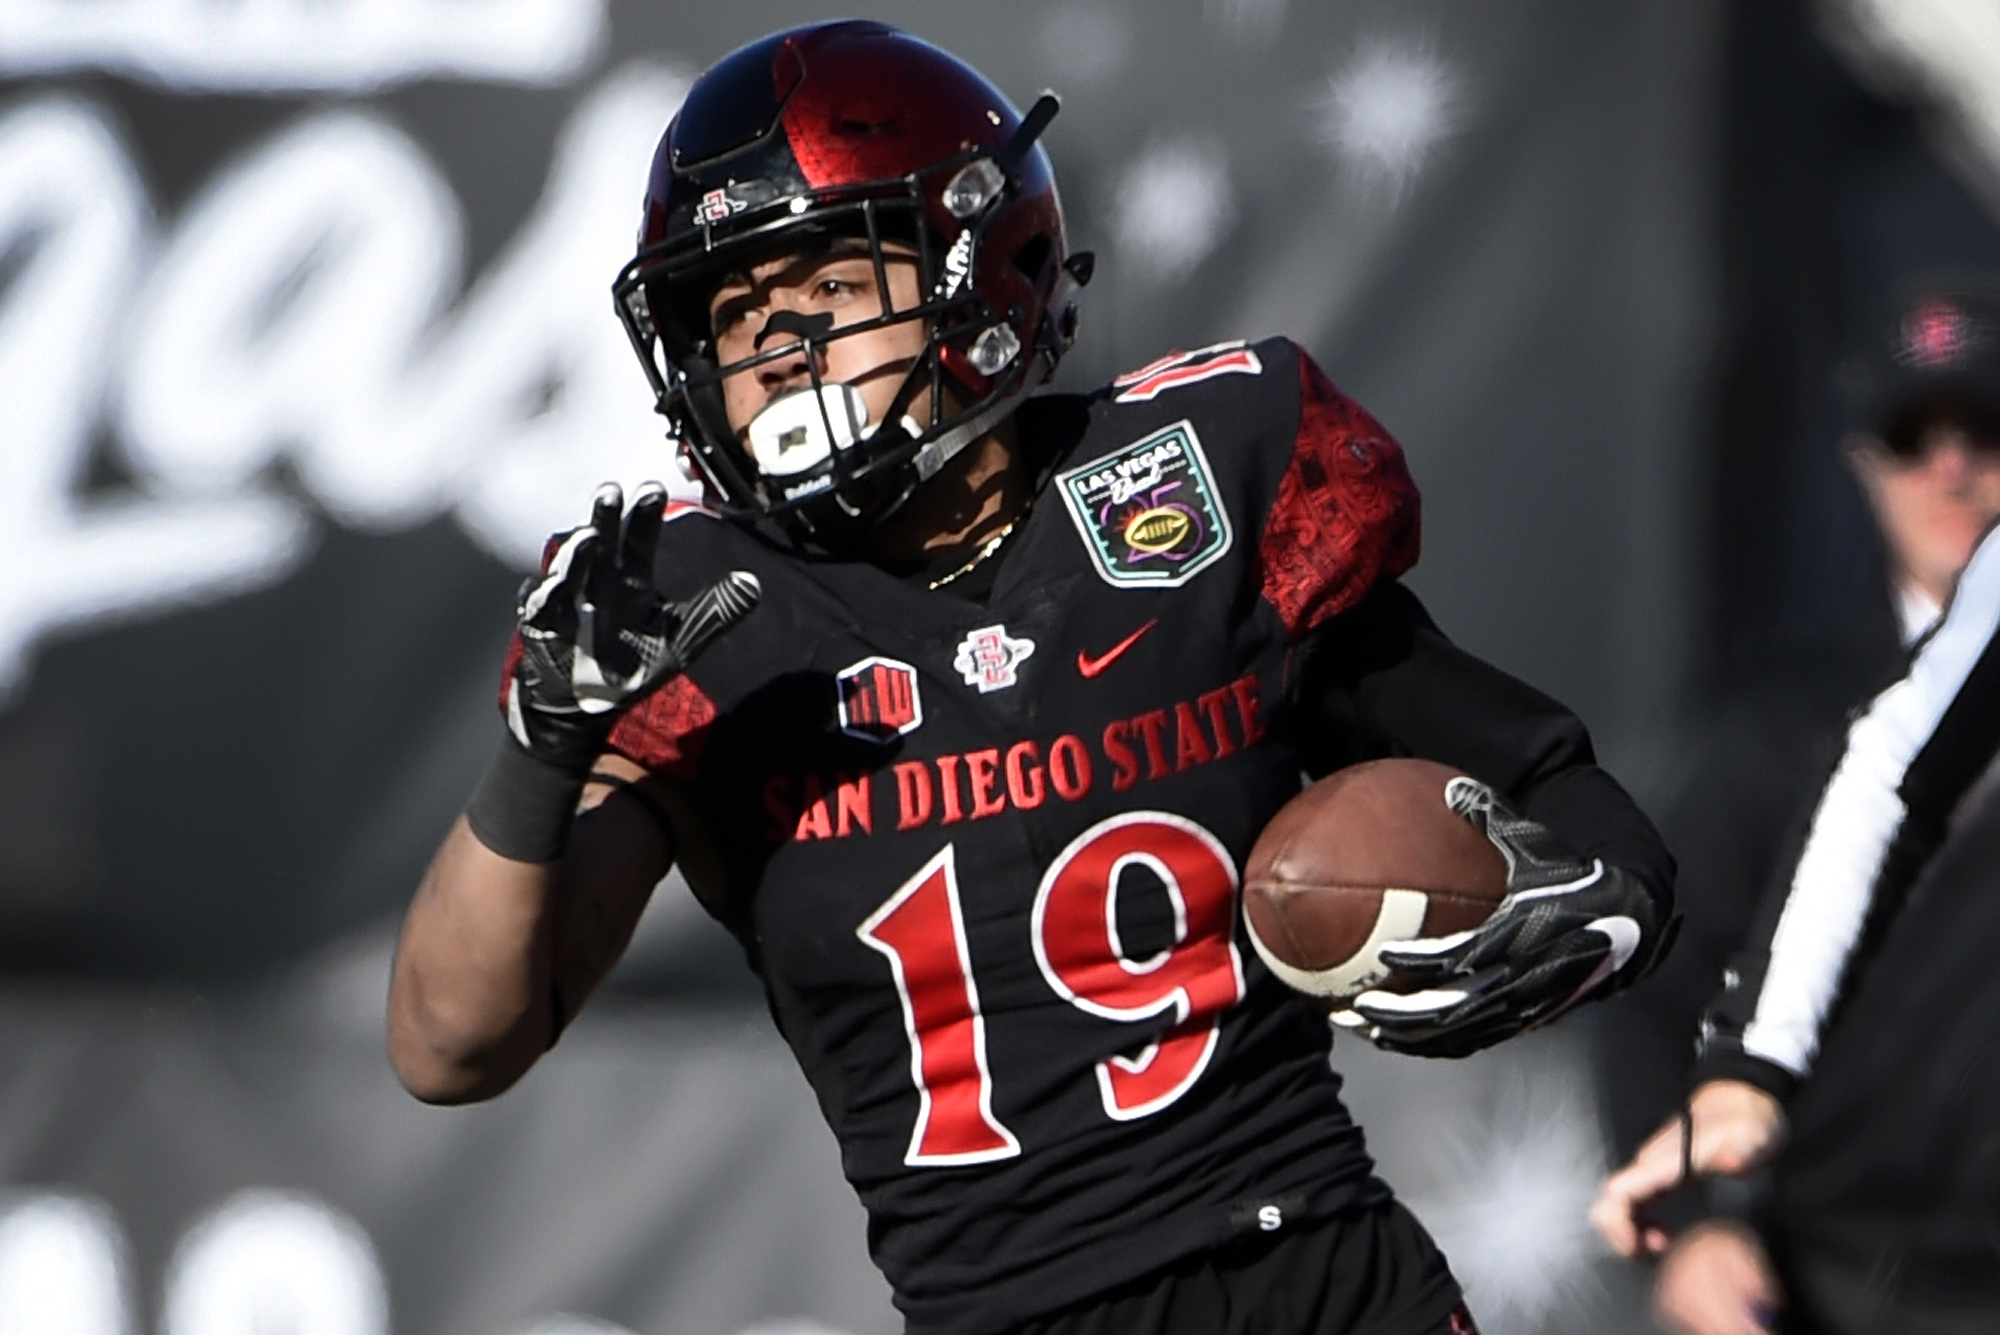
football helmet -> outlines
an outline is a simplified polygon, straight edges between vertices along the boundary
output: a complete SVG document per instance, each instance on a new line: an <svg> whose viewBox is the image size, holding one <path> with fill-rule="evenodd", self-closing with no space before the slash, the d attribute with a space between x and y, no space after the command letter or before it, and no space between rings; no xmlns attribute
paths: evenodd
<svg viewBox="0 0 2000 1335"><path fill-rule="evenodd" d="M669 424L725 512L742 519L776 519L796 538L821 547L889 514L960 449L989 430L1050 373L1074 337L1076 292L1090 275L1091 256L1069 252L1051 165L1036 140L1057 108L1046 94L1023 117L989 81L955 57L895 28L871 21L808 25L770 35L725 57L697 79L659 144L651 169L636 253L614 283L615 303ZM886 305L882 315L833 329L831 319L779 315L768 325L792 336L723 365L709 323L708 302L723 277L774 257L809 252L835 238L866 243ZM820 380L826 345L834 340L910 319L923 321L927 340L881 421L872 421L854 389ZM722 379L782 356L797 357L803 343L812 384L770 404L740 439L723 410ZM920 297L913 309L890 309L884 245L915 253ZM929 387L928 420L914 420L909 406Z"/></svg>

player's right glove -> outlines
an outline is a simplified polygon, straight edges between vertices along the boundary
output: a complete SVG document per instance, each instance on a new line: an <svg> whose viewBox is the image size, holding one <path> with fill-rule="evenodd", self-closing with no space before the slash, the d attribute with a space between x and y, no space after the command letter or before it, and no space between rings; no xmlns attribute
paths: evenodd
<svg viewBox="0 0 2000 1335"><path fill-rule="evenodd" d="M761 590L754 574L737 569L685 601L665 601L654 588L653 569L667 495L657 483L643 486L626 513L620 488L608 483L595 494L591 522L561 537L542 574L523 583L517 610L517 645L503 695L509 739L499 748L464 811L474 836L491 850L516 861L547 864L562 856L580 792L620 713L689 666L704 649L754 608Z"/></svg>
<svg viewBox="0 0 2000 1335"><path fill-rule="evenodd" d="M1579 858L1547 827L1514 812L1484 783L1461 776L1446 785L1446 804L1488 836L1507 861L1509 892L1482 927L1446 937L1385 943L1380 952L1382 963L1420 982L1408 993L1365 992L1332 1018L1385 1050L1435 1057L1465 1056L1554 1018L1590 995L1625 985L1649 972L1665 953L1674 934L1650 892L1634 875L1596 859Z"/></svg>
<svg viewBox="0 0 2000 1335"><path fill-rule="evenodd" d="M595 495L591 522L564 537L542 575L524 582L517 610L517 632L521 649L505 693L507 724L516 741L532 755L566 768L585 769L597 758L619 713L691 663L707 646L754 608L761 588L754 573L735 570L686 601L666 602L653 588L653 569L666 495L658 484L644 485L625 514L619 486L606 483Z"/></svg>

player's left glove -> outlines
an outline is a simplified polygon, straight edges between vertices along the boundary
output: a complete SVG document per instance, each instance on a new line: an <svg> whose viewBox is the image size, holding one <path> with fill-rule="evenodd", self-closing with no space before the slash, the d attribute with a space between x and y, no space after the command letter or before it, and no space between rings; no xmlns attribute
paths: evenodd
<svg viewBox="0 0 2000 1335"><path fill-rule="evenodd" d="M641 488L626 515L619 486L605 483L595 495L591 522L564 537L541 575L522 584L516 627L521 650L506 688L507 726L520 746L534 756L566 768L583 769L600 753L617 714L687 666L714 640L752 610L760 596L757 578L748 571L733 571L685 602L666 602L653 587L654 552L660 538L666 494L656 483Z"/></svg>
<svg viewBox="0 0 2000 1335"><path fill-rule="evenodd" d="M608 483L596 493L591 522L561 538L541 575L523 584L517 611L517 652L512 654L503 697L508 734L467 803L464 817L478 842L504 857L524 863L548 863L564 856L570 824L593 763L603 752L620 713L677 674L757 605L760 584L750 571L735 570L683 601L667 601L654 589L653 574L667 496L658 483L643 486L626 514L620 487Z"/></svg>
<svg viewBox="0 0 2000 1335"><path fill-rule="evenodd" d="M1545 827L1510 810L1487 785L1461 776L1447 784L1446 804L1486 834L1507 860L1509 892L1482 927L1455 935L1387 943L1379 953L1384 964L1418 981L1417 989L1404 993L1365 991L1331 1018L1386 1050L1425 1056L1462 1057L1550 1020L1593 993L1623 986L1647 973L1664 953L1673 935L1650 892L1631 874L1596 859L1579 858Z"/></svg>

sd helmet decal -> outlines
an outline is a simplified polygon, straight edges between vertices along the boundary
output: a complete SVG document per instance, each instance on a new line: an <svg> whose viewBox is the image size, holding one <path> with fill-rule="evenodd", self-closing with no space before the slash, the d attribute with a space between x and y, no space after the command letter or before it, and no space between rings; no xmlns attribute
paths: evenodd
<svg viewBox="0 0 2000 1335"><path fill-rule="evenodd" d="M1083 537L1099 575L1112 585L1179 587L1227 553L1233 533L1193 426L1185 419L1096 460L1059 474L1056 480L1069 513Z"/></svg>

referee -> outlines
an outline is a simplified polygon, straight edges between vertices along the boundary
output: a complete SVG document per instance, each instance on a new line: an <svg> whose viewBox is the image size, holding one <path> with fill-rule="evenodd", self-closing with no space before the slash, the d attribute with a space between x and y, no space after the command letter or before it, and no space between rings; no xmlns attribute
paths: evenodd
<svg viewBox="0 0 2000 1335"><path fill-rule="evenodd" d="M1823 1335L1963 1335L2000 1331L2000 903L2000 796L1994 780L2000 733L2000 541L1990 529L1972 554L1934 627L1916 645L1905 674L1855 715L1788 874L1773 888L1702 1027L1692 1095L1683 1114L1668 1121L1601 1190L1592 1220L1621 1255L1664 1257L1655 1304L1668 1325L1695 1335L1749 1335L1769 1329ZM1752 1189L1730 1193L1739 1209L1673 1237L1648 1214L1690 1174L1751 1179ZM1980 411L1954 414L1952 450L2000 458L2000 416ZM1975 364L2000 359L2000 319L1990 329L1969 323L1953 346Z"/></svg>
<svg viewBox="0 0 2000 1335"><path fill-rule="evenodd" d="M1813 1125L1814 1140L1794 1139L1773 1184L1763 1215L1786 1221L1781 1239L1802 1257L1774 1275L1766 1253L1737 1232L1743 1282L1733 1330L1962 1335L2000 1330L2000 1121L1990 1120L2000 1101L2000 882L1992 877L1920 878L2000 748L2000 536L1988 531L1937 628L1920 646L1906 675L1876 698L1850 725L1845 750L1822 794L1786 892L1764 916L1751 950L1727 973L1722 999L1704 1021L1696 1086L1684 1115L1666 1124L1604 1186L1591 1217L1621 1255L1660 1255L1671 1240L1642 1213L1692 1173L1741 1177L1769 1164L1788 1140L1788 1119ZM1838 1053L1841 1083L1809 1081L1848 1029L1864 1030L1870 1042L1846 1041ZM1845 1236L1815 1237L1797 1221L1816 1217ZM1831 1019L1866 1007L1859 1023L1829 1034ZM1992 901L1957 915L1963 889ZM1723 1303L1732 1293L1711 1283L1708 1296ZM1828 1196L1831 1211L1800 1208Z"/></svg>

